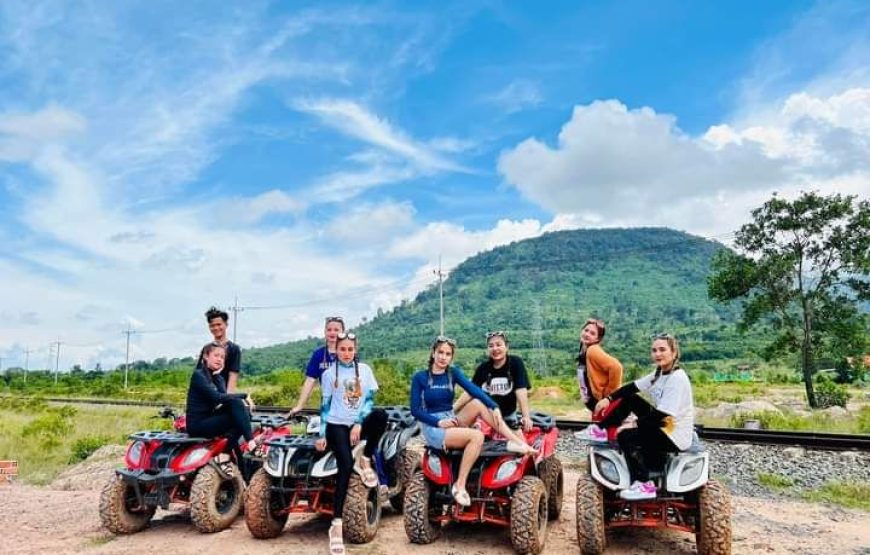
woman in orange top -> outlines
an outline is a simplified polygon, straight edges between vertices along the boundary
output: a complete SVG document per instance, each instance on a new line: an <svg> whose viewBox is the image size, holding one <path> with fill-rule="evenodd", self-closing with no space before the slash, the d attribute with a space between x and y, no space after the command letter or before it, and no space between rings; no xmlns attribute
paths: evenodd
<svg viewBox="0 0 870 555"><path fill-rule="evenodd" d="M604 337L606 329L604 324L601 320L589 319L585 323L580 335L580 348L577 359L577 377L581 398L584 404L593 414L593 421L596 404L616 390L622 385L623 368L619 360L605 352L600 344ZM594 424L577 434L583 439L606 439L606 432Z"/></svg>

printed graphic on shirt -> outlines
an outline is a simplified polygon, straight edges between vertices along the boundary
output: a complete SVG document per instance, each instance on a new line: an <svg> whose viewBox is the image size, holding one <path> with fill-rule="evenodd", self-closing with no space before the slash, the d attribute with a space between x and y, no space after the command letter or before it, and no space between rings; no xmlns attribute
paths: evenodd
<svg viewBox="0 0 870 555"><path fill-rule="evenodd" d="M501 396L508 395L513 389L513 384L509 381L507 377L494 377L483 387L484 391L493 396Z"/></svg>
<svg viewBox="0 0 870 555"><path fill-rule="evenodd" d="M343 381L343 395L342 397L345 407L350 410L359 410L362 397L362 389L360 381L355 378L348 378Z"/></svg>

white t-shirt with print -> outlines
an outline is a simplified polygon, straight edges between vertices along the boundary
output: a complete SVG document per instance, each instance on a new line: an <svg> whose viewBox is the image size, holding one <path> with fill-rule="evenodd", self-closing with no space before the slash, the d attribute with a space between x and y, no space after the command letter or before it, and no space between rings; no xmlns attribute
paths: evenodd
<svg viewBox="0 0 870 555"><path fill-rule="evenodd" d="M680 367L667 374L661 374L653 384L654 372L635 381L635 385L642 391L648 392L656 409L669 415L662 429L671 439L679 449L684 450L691 447L694 422L694 407L691 384L687 375Z"/></svg>
<svg viewBox="0 0 870 555"><path fill-rule="evenodd" d="M321 390L324 397L331 397L331 402L326 421L329 423L349 426L356 423L365 398L369 392L378 390L378 385L372 370L367 364L360 362L358 366L359 374L359 383L357 383L354 365L344 366L339 363L332 364L321 376ZM335 387L335 381L336 369L338 369L338 388Z"/></svg>

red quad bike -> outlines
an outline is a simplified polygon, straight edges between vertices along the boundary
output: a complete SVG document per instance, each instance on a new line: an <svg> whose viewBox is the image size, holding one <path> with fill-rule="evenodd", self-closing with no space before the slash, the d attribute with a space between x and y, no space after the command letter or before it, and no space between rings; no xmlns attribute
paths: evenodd
<svg viewBox="0 0 870 555"><path fill-rule="evenodd" d="M663 472L650 472L650 478L657 484L657 498L632 501L620 499L619 490L629 487L630 479L625 457L618 447L606 442L591 442L589 450L589 472L581 473L576 488L576 526L580 552L586 555L599 555L606 549L606 530L628 527L665 528L695 533L698 555L729 555L731 551L731 512L730 495L726 487L709 476L709 454L695 433L692 446L684 452L668 454Z"/></svg>
<svg viewBox="0 0 870 555"><path fill-rule="evenodd" d="M231 525L242 507L246 476L253 472L256 461L241 464L246 472L241 471L236 463L227 437L207 438L190 437L184 431L185 415L177 416L170 407L160 413L160 417L172 418L175 431L145 431L132 434L124 457L125 467L117 470L102 490L99 508L101 523L114 534L132 534L144 529L159 507L167 510L170 503L189 504L192 522L200 532L209 533L220 531ZM282 435L288 431L279 417L254 417L252 421L259 425L254 434Z"/></svg>
<svg viewBox="0 0 870 555"><path fill-rule="evenodd" d="M563 480L561 463L554 455L558 432L553 416L535 412L531 416L535 427L525 435L528 442L540 451L537 457L512 453L506 450L506 442L489 439L484 443L479 457L470 473L467 486L472 502L470 506L464 507L455 502L451 493L451 487L458 470L463 451L425 448L421 469L414 472L406 485L404 505L404 524L407 536L412 543L429 544L440 536L442 525L451 522L489 523L510 528L511 542L516 552L522 554L536 554L542 552L546 540L548 519L557 518L561 511Z"/></svg>

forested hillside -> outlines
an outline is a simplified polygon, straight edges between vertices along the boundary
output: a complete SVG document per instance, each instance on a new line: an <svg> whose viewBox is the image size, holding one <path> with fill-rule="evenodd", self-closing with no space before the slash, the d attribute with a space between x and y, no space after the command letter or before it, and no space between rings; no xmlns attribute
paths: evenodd
<svg viewBox="0 0 870 555"><path fill-rule="evenodd" d="M706 289L711 259L721 244L665 228L643 228L561 231L507 245L473 256L458 266L444 282L446 333L460 341L460 360L469 363L483 355L485 331L507 330L514 350L525 356L529 364L540 374L570 373L580 325L589 317L599 317L607 322L606 348L628 363L646 364L650 334L666 331L677 333L682 340L685 361L739 359L751 355L754 339L740 336L733 330L737 312L708 300ZM426 359L426 349L439 330L439 300L437 285L388 312L380 312L359 328L362 355L368 359L387 357L422 366ZM301 366L318 341L313 339L245 351L244 362L247 371L259 372L286 365Z"/></svg>

